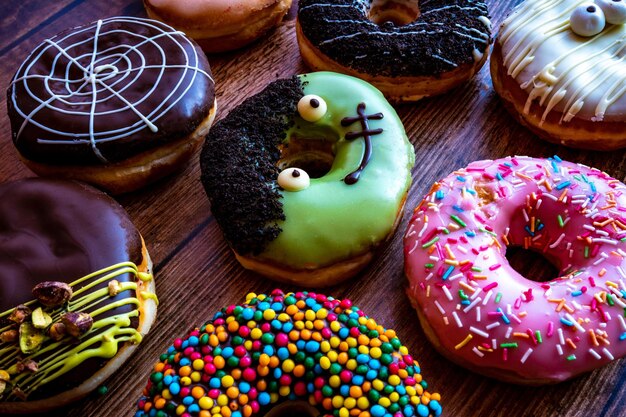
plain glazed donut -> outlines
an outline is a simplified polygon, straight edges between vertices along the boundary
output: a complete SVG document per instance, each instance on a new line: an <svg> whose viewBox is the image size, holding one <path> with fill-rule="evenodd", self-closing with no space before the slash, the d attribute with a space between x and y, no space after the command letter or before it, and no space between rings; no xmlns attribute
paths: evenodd
<svg viewBox="0 0 626 417"><path fill-rule="evenodd" d="M340 74L321 72L275 81L259 94L247 100L218 123L208 136L201 155L202 181L211 203L211 210L241 264L271 278L308 287L328 286L352 277L369 263L376 249L393 233L401 216L406 194L411 181L410 170L414 162L413 148L395 111L378 90L361 80Z"/></svg>
<svg viewBox="0 0 626 417"><path fill-rule="evenodd" d="M199 148L215 116L214 84L206 57L197 45L182 33L158 21L131 17L112 17L64 31L38 45L19 67L8 90L7 104L14 144L23 162L38 175L86 181L116 194L132 191L180 169Z"/></svg>
<svg viewBox="0 0 626 417"><path fill-rule="evenodd" d="M139 401L135 417L196 416L253 417L270 415L274 417L300 415L304 417L330 416L388 417L437 416L441 414L440 395L426 391L427 385L421 376L419 364L411 356L392 330L384 328L348 300L339 300L319 294L303 292L290 293L274 290L270 296L249 294L244 304L226 307L216 314L212 320L175 341L160 358Z"/></svg>
<svg viewBox="0 0 626 417"><path fill-rule="evenodd" d="M129 358L150 328L156 313L156 299L150 259L142 238L121 206L105 194L86 185L75 182L35 178L0 184L0 413L26 413L31 415L70 403L96 389Z"/></svg>
<svg viewBox="0 0 626 417"><path fill-rule="evenodd" d="M436 183L416 209L405 237L405 269L409 282L408 294L418 312L421 323L431 341L449 359L476 372L509 382L534 385L560 382L614 361L626 354L626 322L623 317L626 292L626 185L599 170L563 161L556 157L545 160L526 157L513 157L499 160L474 162ZM560 276L547 282L536 282L522 276L511 267L505 256L507 246L518 246L544 254L560 271Z"/></svg>
<svg viewBox="0 0 626 417"><path fill-rule="evenodd" d="M517 7L501 26L491 59L491 71L494 88L501 97L510 113L536 134L545 140L573 147L597 150L611 150L626 147L626 91L624 87L624 75L626 71L626 61L624 57L624 39L626 35L626 4L623 0L607 1L598 0L596 5L584 0L526 0ZM621 24L607 24L593 36L582 36L576 33L577 25L572 26L571 18L576 10L586 5L583 12L589 14L588 9L598 14L601 10L599 5L607 3L611 6L620 7L624 16ZM609 10L609 19L614 21Z"/></svg>
<svg viewBox="0 0 626 417"><path fill-rule="evenodd" d="M149 17L162 21L184 32L193 39L208 53L222 52L240 48L254 41L280 22L291 6L292 0L144 0L144 5Z"/></svg>
<svg viewBox="0 0 626 417"><path fill-rule="evenodd" d="M375 85L392 101L413 101L447 91L468 80L481 68L487 57L491 40L491 27L486 3L475 0L435 0L419 2L415 0L376 0L372 1L352 0L304 0L299 2L297 25L297 37L303 61L312 69L334 71L358 77Z"/></svg>

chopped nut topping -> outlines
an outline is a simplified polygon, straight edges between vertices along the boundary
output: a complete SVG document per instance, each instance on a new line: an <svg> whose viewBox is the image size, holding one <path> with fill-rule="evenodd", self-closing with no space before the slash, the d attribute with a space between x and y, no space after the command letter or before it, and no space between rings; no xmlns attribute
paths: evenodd
<svg viewBox="0 0 626 417"><path fill-rule="evenodd" d="M52 319L50 315L43 311L41 307L37 307L32 313L31 318L34 326L39 329L44 329L48 327L52 323Z"/></svg>
<svg viewBox="0 0 626 417"><path fill-rule="evenodd" d="M67 333L75 337L79 337L89 331L93 324L93 320L91 316L87 313L81 312L78 313L74 312L69 312L64 314L61 319L66 328Z"/></svg>
<svg viewBox="0 0 626 417"><path fill-rule="evenodd" d="M49 330L49 335L53 340L58 341L62 339L66 334L67 333L65 324L61 322L57 322L52 325Z"/></svg>
<svg viewBox="0 0 626 417"><path fill-rule="evenodd" d="M14 310L9 317L9 321L10 320L18 324L22 323L29 317L31 313L31 309L23 304L19 304Z"/></svg>
<svg viewBox="0 0 626 417"><path fill-rule="evenodd" d="M34 373L38 371L38 365L36 361L29 359L25 360L17 363L16 367L18 372L20 373L25 372L29 372Z"/></svg>
<svg viewBox="0 0 626 417"><path fill-rule="evenodd" d="M46 306L53 307L59 306L70 300L73 294L71 287L66 283L55 281L46 281L40 283L33 288L32 292L36 299L42 304Z"/></svg>
<svg viewBox="0 0 626 417"><path fill-rule="evenodd" d="M0 341L4 343L12 343L17 341L18 339L18 331L13 329L0 333Z"/></svg>
<svg viewBox="0 0 626 417"><path fill-rule="evenodd" d="M35 352L39 350L41 346L44 341L45 336L43 332L35 327L31 322L25 322L20 325L19 334L19 341L20 349L22 353L27 355Z"/></svg>
<svg viewBox="0 0 626 417"><path fill-rule="evenodd" d="M108 284L109 297L110 296L112 297L118 294L121 290L121 284L116 280L111 280Z"/></svg>

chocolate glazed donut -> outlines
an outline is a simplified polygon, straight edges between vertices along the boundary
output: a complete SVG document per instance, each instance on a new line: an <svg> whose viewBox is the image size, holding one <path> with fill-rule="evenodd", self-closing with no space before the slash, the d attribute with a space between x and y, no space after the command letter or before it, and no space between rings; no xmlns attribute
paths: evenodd
<svg viewBox="0 0 626 417"><path fill-rule="evenodd" d="M112 373L131 352L153 322L156 307L152 277L149 271L151 266L142 238L121 206L103 193L80 183L58 180L29 179L0 185L0 412L37 412L61 405L87 393ZM66 321L71 313L89 315L93 323L92 329L76 337L67 333L56 340L57 323ZM68 290L71 296L55 307L51 307L50 299ZM37 309L53 321L37 326ZM22 311L27 317L19 317Z"/></svg>
<svg viewBox="0 0 626 417"><path fill-rule="evenodd" d="M198 136L206 134L214 116L214 84L207 59L199 47L182 33L158 21L129 17L113 17L67 30L45 41L36 47L17 71L7 92L7 102L14 144L26 164L40 175L52 175L84 180L116 192L116 188L84 174L76 175L79 170L91 167L100 169L143 168L156 160L162 167L164 158L176 154ZM122 192L134 187L125 186Z"/></svg>

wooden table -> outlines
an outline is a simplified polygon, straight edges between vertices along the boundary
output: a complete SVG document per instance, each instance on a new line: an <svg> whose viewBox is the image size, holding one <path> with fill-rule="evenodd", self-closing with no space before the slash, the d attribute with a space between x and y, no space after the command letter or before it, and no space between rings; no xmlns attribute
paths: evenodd
<svg viewBox="0 0 626 417"><path fill-rule="evenodd" d="M102 395L95 394L51 415L66 416L131 416L156 357L166 349L175 337L210 318L217 309L228 304L241 302L247 292L267 292L279 285L242 269L229 250L213 217L199 179L199 161L195 158L183 172L140 191L118 198L144 236L154 262L160 304L156 324L129 362L105 383L109 393ZM433 391L441 392L445 416L624 416L626 368L621 360L585 376L554 386L534 388L506 384L474 374L451 363L436 352L426 339L404 292L402 237L408 218L408 214L390 243L373 263L357 279L324 291L337 297L348 297L385 326L396 329L404 343L422 366L422 373ZM416 164L406 212L411 211L434 181L473 160L492 159L514 154L544 157L558 154L561 158L597 167L623 181L626 171L626 160L624 151L607 153L580 151L543 142L517 123L504 109L492 86L487 64L471 82L442 96L396 107L416 151ZM0 86L7 87L16 68L32 49L43 40L68 27L115 15L146 16L140 0L3 0L0 4ZM264 39L241 51L209 57L217 85L218 119L223 117L236 105L274 79L308 71L300 58L294 30L295 6L280 27ZM12 144L8 118L3 111L0 115L0 182L34 175L19 162ZM514 4L511 0L495 0L489 3L495 28ZM545 261L535 260L534 271L545 269ZM6 97L3 93L1 99L4 110Z"/></svg>

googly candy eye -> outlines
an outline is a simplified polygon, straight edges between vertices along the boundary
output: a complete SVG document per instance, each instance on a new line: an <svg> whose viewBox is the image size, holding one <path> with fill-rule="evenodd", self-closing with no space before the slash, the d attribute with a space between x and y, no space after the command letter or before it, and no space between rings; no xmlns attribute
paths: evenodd
<svg viewBox="0 0 626 417"><path fill-rule="evenodd" d="M319 120L326 114L327 110L327 105L324 99L316 95L310 94L311 95L306 95L300 99L297 105L298 112L303 119L310 122L315 122Z"/></svg>
<svg viewBox="0 0 626 417"><path fill-rule="evenodd" d="M594 0L595 4L599 6L602 10L605 16L606 22L617 25L626 23L626 0Z"/></svg>
<svg viewBox="0 0 626 417"><path fill-rule="evenodd" d="M604 28L606 23L604 13L600 7L592 3L583 3L574 9L570 17L570 25L573 32L581 36L589 37L599 34Z"/></svg>
<svg viewBox="0 0 626 417"><path fill-rule="evenodd" d="M301 169L297 168L287 168L279 173L277 180L279 186L287 191L300 191L305 189L309 187L310 183L310 178L307 172Z"/></svg>

